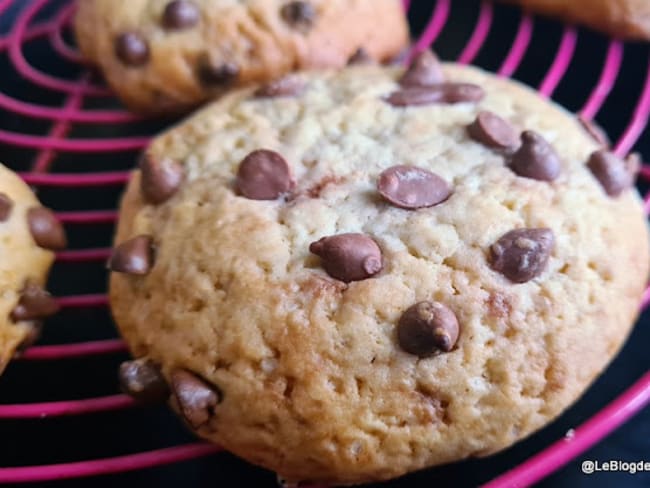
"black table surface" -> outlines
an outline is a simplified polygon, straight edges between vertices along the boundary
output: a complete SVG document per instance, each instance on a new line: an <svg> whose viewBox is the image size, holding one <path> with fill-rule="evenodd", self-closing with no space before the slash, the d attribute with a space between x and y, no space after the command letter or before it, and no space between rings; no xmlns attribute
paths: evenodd
<svg viewBox="0 0 650 488"><path fill-rule="evenodd" d="M82 417L16 421L0 420L0 467L63 462L113 456L190 442L194 439L165 407L101 413ZM421 472L376 487L476 486L519 464L595 414L650 369L650 316L644 314L620 355L581 400L548 427L500 454L484 459L466 461ZM0 403L23 403L94 397L118 393L115 370L126 354L48 362L14 362L0 379ZM198 460L132 473L78 480L39 484L51 488L75 487L150 486L162 487L275 486L275 476L224 453ZM588 476L580 472L582 460L650 461L650 412L648 408L610 436L540 484L549 487L635 487L650 486L650 474L601 473ZM645 44L627 44L620 78L597 118L615 140L625 130L644 84L650 51ZM574 60L552 98L573 111L580 109L599 76L609 41L605 37L580 29ZM71 342L116 337L108 312L103 309L66 310L49 322L40 344ZM554 57L564 25L543 19L535 19L533 38L522 63L513 76L529 85L538 86ZM55 264L49 287L57 295L105 292L107 275L101 263ZM454 0L449 20L433 46L442 58L451 61L459 55L477 20L479 0ZM39 196L45 204L59 210L115 209L121 188L39 189ZM474 63L490 70L497 70L511 46L521 14L515 7L497 6L492 30ZM125 170L132 167L137 156L135 152L104 154L57 154L52 172ZM0 53L0 90L22 100L53 106L63 104L63 95L40 89L20 78L4 52ZM24 51L30 63L44 71L70 80L79 77L82 67L57 58L46 39L25 44ZM148 134L169 124L170 120L120 125L73 124L69 137L118 137L122 135ZM108 247L113 229L111 225L69 226L71 248ZM0 129L44 135L51 125L45 121L37 121L0 111ZM35 155L33 151L0 144L1 159L13 169L27 170ZM409 18L415 35L421 32L435 7L436 1L414 0ZM12 25L16 13L30 2L19 0L0 19L0 27L5 33ZM94 99L84 102L86 108L116 107L115 100ZM53 0L42 13L43 19L57 10L65 1ZM646 132L635 149L650 154L650 139Z"/></svg>

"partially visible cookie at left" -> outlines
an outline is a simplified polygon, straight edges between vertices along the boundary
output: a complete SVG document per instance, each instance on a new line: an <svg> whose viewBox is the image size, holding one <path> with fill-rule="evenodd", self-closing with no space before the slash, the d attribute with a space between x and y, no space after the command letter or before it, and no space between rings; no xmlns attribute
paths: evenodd
<svg viewBox="0 0 650 488"><path fill-rule="evenodd" d="M63 249L66 245L66 237L63 227L51 210L43 207L27 185L16 174L0 164L0 365L0 372L4 370L8 362L19 352L34 343L38 338L44 320L58 311L58 303L45 289L48 273L55 257L55 251Z"/></svg>

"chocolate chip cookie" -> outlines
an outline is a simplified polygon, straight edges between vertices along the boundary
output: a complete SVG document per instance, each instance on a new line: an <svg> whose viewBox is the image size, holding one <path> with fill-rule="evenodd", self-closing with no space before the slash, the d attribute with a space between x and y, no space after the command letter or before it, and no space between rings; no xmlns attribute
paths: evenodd
<svg viewBox="0 0 650 488"><path fill-rule="evenodd" d="M290 480L345 484L387 479L430 466L500 451L545 425L574 402L618 352L635 319L648 271L648 233L640 199L632 184L637 166L608 152L572 115L516 83L469 67L441 65L427 52L408 69L358 65L339 72L300 74L280 84L234 91L151 142L124 196L113 258L110 295L115 318L138 363L124 364L123 387L136 397L167 399L195 433Z"/></svg>
<svg viewBox="0 0 650 488"><path fill-rule="evenodd" d="M0 372L4 369L16 352L32 344L38 337L43 319L55 313L58 309L58 304L44 289L49 269L54 259L54 251L64 248L66 244L66 238L62 227L51 210L41 206L27 185L16 174L0 164L0 254L3 258L0 262L0 288L3 294L0 303Z"/></svg>
<svg viewBox="0 0 650 488"><path fill-rule="evenodd" d="M629 39L646 40L650 39L650 3L646 0L574 0L570 1L560 0L503 0L512 3L517 3L533 11L538 11L546 14L560 17L565 20L581 23L606 32L614 36Z"/></svg>
<svg viewBox="0 0 650 488"><path fill-rule="evenodd" d="M74 22L79 49L86 58L100 68L109 84L128 107L140 112L165 114L184 112L232 88L254 82L267 82L298 69L340 68L350 61L357 62L361 53L375 61L388 60L401 51L408 44L408 27L400 0L251 0L234 2L226 0L81 0Z"/></svg>

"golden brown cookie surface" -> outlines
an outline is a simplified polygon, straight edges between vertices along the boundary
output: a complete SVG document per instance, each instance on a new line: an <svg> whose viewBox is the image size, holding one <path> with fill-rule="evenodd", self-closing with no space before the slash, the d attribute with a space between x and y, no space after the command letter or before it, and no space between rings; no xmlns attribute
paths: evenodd
<svg viewBox="0 0 650 488"><path fill-rule="evenodd" d="M231 93L153 141L140 172L135 173L123 201L117 238L119 262L111 279L111 301L116 319L135 356L158 364L171 389L171 403L198 434L289 479L348 484L389 478L433 465L498 451L545 425L576 400L620 348L634 321L648 270L648 235L642 208L624 161L595 155L599 147L574 117L518 84L469 67L444 66L444 84L413 85L400 69L358 66L336 74L301 74L303 89L289 96L258 97L253 89ZM614 197L605 190L625 188Z"/></svg>
<svg viewBox="0 0 650 488"><path fill-rule="evenodd" d="M0 257L0 288L2 295L0 302L0 372L4 369L16 352L34 342L39 334L42 320L56 312L59 308L53 298L43 289L49 269L54 259L54 251L62 249L66 244L66 238L62 227L50 210L42 207L28 186L16 174L0 164Z"/></svg>
<svg viewBox="0 0 650 488"><path fill-rule="evenodd" d="M507 2L520 4L534 12L536 11L553 16L557 16L569 21L585 24L593 28L598 29L617 37L627 39L650 40L650 2L644 0L506 0Z"/></svg>
<svg viewBox="0 0 650 488"><path fill-rule="evenodd" d="M80 49L86 58L100 67L109 84L128 106L138 111L153 113L170 113L186 111L232 88L254 82L267 82L294 70L343 67L360 47L375 60L389 59L403 49L408 41L408 28L400 0L239 0L81 0L75 21L75 28Z"/></svg>

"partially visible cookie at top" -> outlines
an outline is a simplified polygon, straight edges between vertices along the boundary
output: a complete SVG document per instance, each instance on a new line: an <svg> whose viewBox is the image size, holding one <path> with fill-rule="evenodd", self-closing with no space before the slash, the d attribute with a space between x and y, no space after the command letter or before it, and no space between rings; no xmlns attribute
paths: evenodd
<svg viewBox="0 0 650 488"><path fill-rule="evenodd" d="M0 299L0 373L16 353L32 344L38 337L44 319L58 311L58 304L44 288L49 270L54 258L54 251L60 250L66 246L66 238L63 228L52 211L42 206L27 185L16 174L0 164L0 288L2 292Z"/></svg>
<svg viewBox="0 0 650 488"><path fill-rule="evenodd" d="M609 152L575 117L520 84L465 66L441 65L431 53L422 53L409 69L356 65L340 72L304 73L265 86L232 92L154 140L147 150L124 195L112 258L110 296L114 317L135 358L120 369L122 388L142 402L168 401L193 431L254 463L276 471L285 480L339 485L381 480L442 463L493 453L529 435L555 418L581 395L621 347L633 324L648 273L648 230L639 196L633 187L636 164Z"/></svg>
<svg viewBox="0 0 650 488"><path fill-rule="evenodd" d="M559 17L564 20L581 23L593 28L603 31L611 35L625 39L650 40L650 3L646 0L573 0L569 1L563 0L503 0L510 3L517 3L533 11Z"/></svg>
<svg viewBox="0 0 650 488"><path fill-rule="evenodd" d="M147 113L182 113L232 88L255 82L268 82L294 70L344 67L349 61L358 62L362 56L377 61L389 60L408 44L408 28L401 0L251 0L235 2L228 0L83 0L79 4L75 22L77 42L84 56L100 68L111 87L131 109Z"/></svg>

